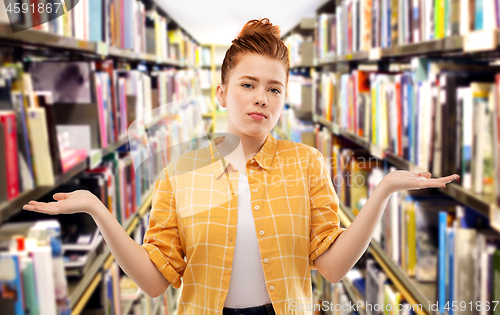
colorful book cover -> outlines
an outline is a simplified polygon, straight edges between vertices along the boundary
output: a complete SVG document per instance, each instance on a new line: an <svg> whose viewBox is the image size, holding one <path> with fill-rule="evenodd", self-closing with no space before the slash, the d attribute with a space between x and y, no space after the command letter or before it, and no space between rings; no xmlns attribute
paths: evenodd
<svg viewBox="0 0 500 315"><path fill-rule="evenodd" d="M0 252L0 309L2 310L2 314L24 315L24 302L22 281L22 277L20 269L19 257L15 254Z"/></svg>
<svg viewBox="0 0 500 315"><path fill-rule="evenodd" d="M438 265L437 294L439 306L439 313L444 315L444 306L446 303L447 298L446 281L445 277L447 268L447 233L446 233L448 225L448 213L445 211L439 211L439 244L438 256L439 254Z"/></svg>
<svg viewBox="0 0 500 315"><path fill-rule="evenodd" d="M484 25L484 14L483 9L484 11L483 1L485 0L475 0L475 10L474 29L477 30L482 30Z"/></svg>
<svg viewBox="0 0 500 315"><path fill-rule="evenodd" d="M0 170L6 174L6 180L5 187L7 190L7 199L11 200L19 195L19 183L18 164L17 133L15 112L10 110L5 110L0 112L0 127L3 131L3 142L5 146L3 149L5 153L5 165L8 166L6 170Z"/></svg>

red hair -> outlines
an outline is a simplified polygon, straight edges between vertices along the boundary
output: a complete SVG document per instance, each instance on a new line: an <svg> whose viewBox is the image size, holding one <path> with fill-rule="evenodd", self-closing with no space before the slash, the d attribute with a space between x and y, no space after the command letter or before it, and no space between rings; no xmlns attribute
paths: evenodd
<svg viewBox="0 0 500 315"><path fill-rule="evenodd" d="M226 52L222 65L221 72L221 83L226 85L230 71L236 67L242 55L246 53L253 53L269 57L280 61L284 64L286 71L286 80L288 80L290 66L288 49L281 39L279 26L271 24L268 18L264 18L259 20L254 19L247 22L244 26L237 38L232 41L232 44Z"/></svg>

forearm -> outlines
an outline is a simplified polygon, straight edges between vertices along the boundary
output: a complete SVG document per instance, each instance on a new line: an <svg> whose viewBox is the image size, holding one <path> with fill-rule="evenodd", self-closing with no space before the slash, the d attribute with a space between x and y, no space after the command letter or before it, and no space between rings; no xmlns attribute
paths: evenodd
<svg viewBox="0 0 500 315"><path fill-rule="evenodd" d="M331 282L338 282L350 271L366 250L371 240L376 227L379 224L381 217L388 202L390 195L381 185L378 185L349 227L344 231L326 251L315 260L316 265L321 274Z"/></svg>
<svg viewBox="0 0 500 315"><path fill-rule="evenodd" d="M170 284L158 270L154 264L150 259L147 250L134 241L103 204L99 204L90 214L93 218L118 264L127 275L148 295L155 297L162 293Z"/></svg>

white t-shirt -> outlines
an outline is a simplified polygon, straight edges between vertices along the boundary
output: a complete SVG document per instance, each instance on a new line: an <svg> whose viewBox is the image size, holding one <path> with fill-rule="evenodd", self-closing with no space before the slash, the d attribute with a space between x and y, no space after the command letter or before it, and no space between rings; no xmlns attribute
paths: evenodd
<svg viewBox="0 0 500 315"><path fill-rule="evenodd" d="M262 263L251 205L251 198L248 177L240 173L238 187L238 215L235 248L228 292L225 302L225 307L234 308L246 308L271 303L270 297L267 291Z"/></svg>

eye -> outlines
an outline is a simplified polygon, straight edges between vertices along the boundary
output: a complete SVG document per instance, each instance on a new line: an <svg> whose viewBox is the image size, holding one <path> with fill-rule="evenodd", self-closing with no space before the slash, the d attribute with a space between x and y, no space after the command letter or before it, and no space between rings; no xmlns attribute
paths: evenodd
<svg viewBox="0 0 500 315"><path fill-rule="evenodd" d="M281 92L279 89L273 88L269 90L274 94L280 94Z"/></svg>
<svg viewBox="0 0 500 315"><path fill-rule="evenodd" d="M246 88L249 88L254 87L250 84L245 83L241 85Z"/></svg>

